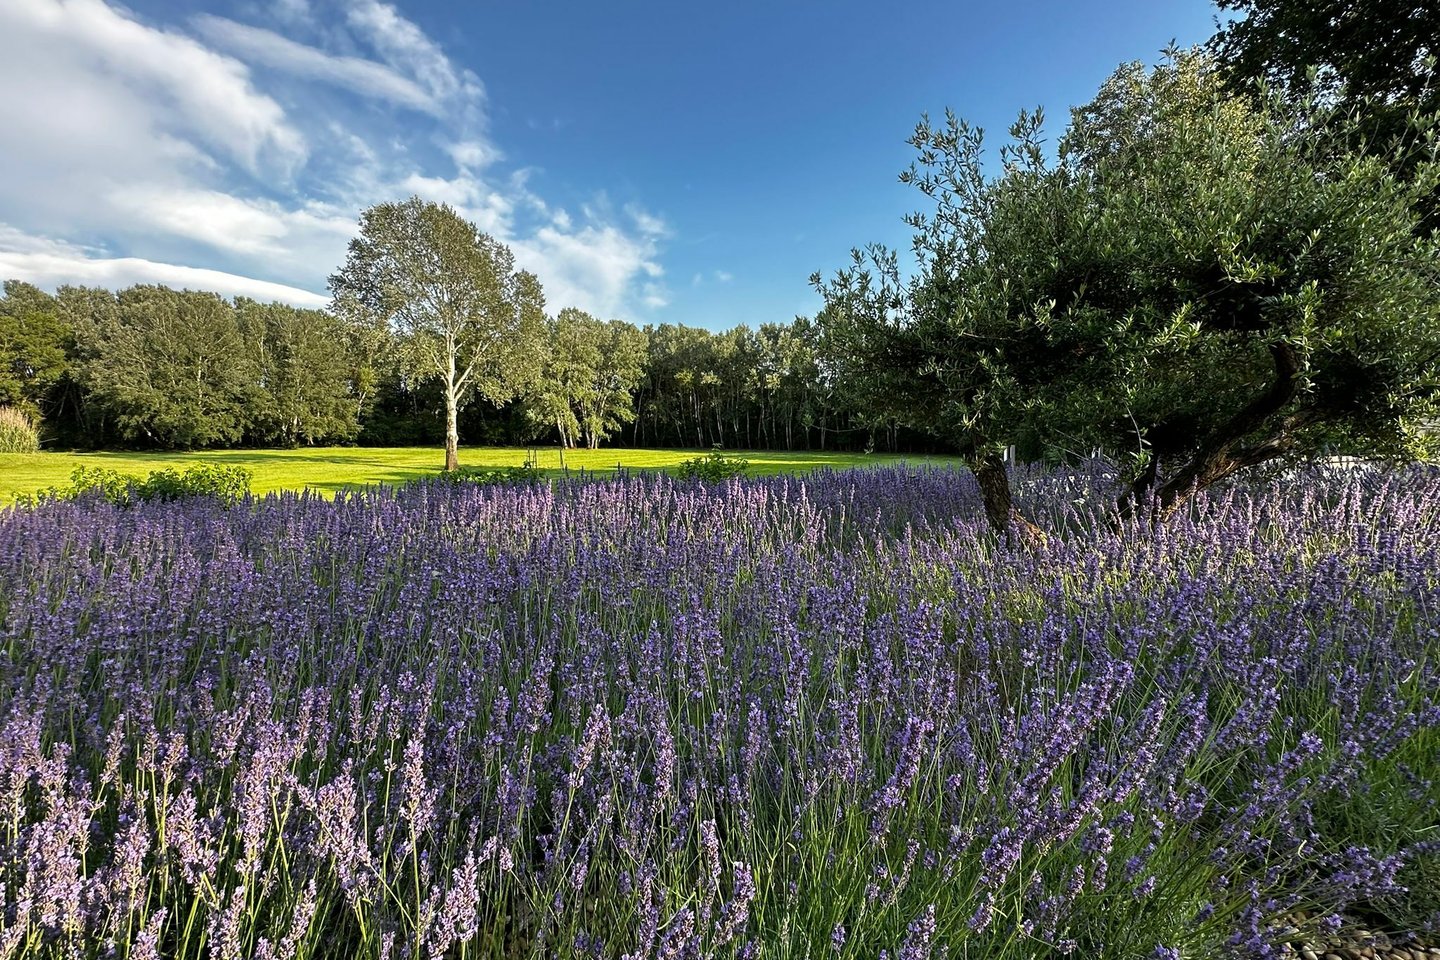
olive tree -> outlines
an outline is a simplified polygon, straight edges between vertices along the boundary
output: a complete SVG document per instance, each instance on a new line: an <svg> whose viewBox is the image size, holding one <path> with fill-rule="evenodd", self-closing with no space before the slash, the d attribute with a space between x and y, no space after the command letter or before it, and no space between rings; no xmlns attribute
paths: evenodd
<svg viewBox="0 0 1440 960"><path fill-rule="evenodd" d="M1015 335L1026 322L1029 294L1013 283L1012 269L1028 257L1041 236L1031 218L1062 203L1068 177L1045 168L1037 138L1043 115L1023 114L1011 130L1013 142L1000 152L1001 174L990 178L983 167L983 133L948 112L941 127L922 119L910 141L919 158L900 178L918 187L935 204L932 211L910 215L916 270L907 280L902 274L898 254L879 245L853 251L851 265L827 280L811 277L826 302L816 319L823 333L826 361L842 391L875 421L891 420L954 445L977 477L988 522L997 533L1036 537L1039 530L1014 509L1003 450L1023 429L1023 412L1037 399L1027 391L1027 371L1048 365L1032 344L1022 347Z"/></svg>
<svg viewBox="0 0 1440 960"><path fill-rule="evenodd" d="M477 396L500 406L519 394L536 375L544 326L544 297L537 277L517 268L510 248L482 232L447 205L411 198L405 201L378 204L361 213L358 235L350 242L346 263L329 279L337 314L373 318L395 330L409 373L419 379L439 378L446 414L445 470L458 468L458 411Z"/></svg>
<svg viewBox="0 0 1440 960"><path fill-rule="evenodd" d="M1353 148L1345 116L1276 96L1238 97L1226 90L1211 59L1194 52L1174 52L1159 67L1122 66L1090 104L1076 110L1053 160L1046 155L1039 116L1021 116L994 177L984 171L981 134L953 117L916 130L917 163L902 178L919 186L935 208L913 218L917 271L903 283L893 254L878 250L820 287L851 374L872 377L873 391L912 424L948 437L972 457L993 525L1007 530L1014 521L997 445L1027 436L1051 450L1104 448L1121 456L1127 482L1121 512L1152 498L1163 517L1193 493L1249 467L1332 452L1396 459L1424 456L1430 448L1440 370L1440 247L1419 227L1416 201L1437 182L1434 140L1394 147L1429 155L1403 178L1375 151Z"/></svg>

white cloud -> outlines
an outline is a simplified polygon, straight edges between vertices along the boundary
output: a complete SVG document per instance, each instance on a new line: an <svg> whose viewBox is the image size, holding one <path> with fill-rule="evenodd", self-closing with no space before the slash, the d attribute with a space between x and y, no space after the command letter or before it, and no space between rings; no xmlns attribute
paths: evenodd
<svg viewBox="0 0 1440 960"><path fill-rule="evenodd" d="M312 13L308 0L273 0L269 8L273 16L283 23L292 24L307 23L312 20Z"/></svg>
<svg viewBox="0 0 1440 960"><path fill-rule="evenodd" d="M165 190L145 186L118 189L111 198L116 207L133 217L135 223L147 225L155 231L195 240L215 248L243 254L279 254L281 250L277 243L287 232L276 209L265 209L258 205L227 193L205 190Z"/></svg>
<svg viewBox="0 0 1440 960"><path fill-rule="evenodd" d="M644 236L658 238L667 236L669 232L668 225L661 219L632 204L626 206L625 211Z"/></svg>
<svg viewBox="0 0 1440 960"><path fill-rule="evenodd" d="M75 105L84 111L109 95L105 89L119 84L168 108L177 121L209 148L227 156L255 174L267 165L272 169L291 169L305 158L306 146L298 130L287 122L279 103L254 89L247 68L238 61L221 55L184 36L147 27L99 0L8 0L0 6L0 57L34 59L33 53L63 58L61 66L83 74L95 93ZM25 100L17 91L37 91L42 78L15 76L15 83L6 83L6 101Z"/></svg>
<svg viewBox="0 0 1440 960"><path fill-rule="evenodd" d="M503 156L493 145L477 139L473 139L450 144L446 150L460 169L467 171L478 171L499 161Z"/></svg>
<svg viewBox="0 0 1440 960"><path fill-rule="evenodd" d="M478 78L469 70L457 69L439 46L423 33L417 25L401 16L394 6L374 0L359 0L347 9L347 22L367 39L389 64L411 75L438 99L465 99L479 102L483 97L483 87Z"/></svg>
<svg viewBox="0 0 1440 960"><path fill-rule="evenodd" d="M723 270L714 270L711 275L713 282L721 284L727 284L732 282L734 278L733 274ZM692 287L698 287L707 282L705 274L697 272L693 275L691 283Z"/></svg>
<svg viewBox="0 0 1440 960"><path fill-rule="evenodd" d="M577 229L564 230L551 226L541 227L532 237L518 238L509 242L520 265L536 272L544 285L551 310L574 305L596 315L612 316L624 312L633 286L640 276L660 277L664 271L656 259L658 251L654 238L634 236L609 223L593 221ZM653 281L641 284L640 303L651 310L668 304L668 293L662 284Z"/></svg>
<svg viewBox="0 0 1440 960"><path fill-rule="evenodd" d="M263 301L280 301L303 307L321 308L328 304L329 296L283 284L254 279L221 271L153 261L134 257L103 257L76 246L24 235L0 224L0 276L22 278L41 286L53 288L64 285L88 285L114 289L144 283L211 291L227 296L244 296Z"/></svg>
<svg viewBox="0 0 1440 960"><path fill-rule="evenodd" d="M197 29L208 39L249 63L272 67L298 77L323 81L367 96L387 100L403 106L434 114L440 112L441 106L432 95L417 83L386 66L363 58L333 55L295 41L274 32L242 24L205 13L194 20Z"/></svg>
<svg viewBox="0 0 1440 960"><path fill-rule="evenodd" d="M423 199L447 204L459 208L465 208L484 199L487 189L481 182L466 174L451 178L411 173L397 184L402 192L419 196Z"/></svg>
<svg viewBox="0 0 1440 960"><path fill-rule="evenodd" d="M140 24L96 0L6 0L0 4L0 90L0 129L5 130L5 146L0 151L0 217L62 235L73 231L89 235L127 228L128 214L110 200L119 188L150 184L167 188L211 181L228 171L235 182L285 185L308 156L304 140L274 98L257 91L244 64L208 50L191 39Z"/></svg>
<svg viewBox="0 0 1440 960"><path fill-rule="evenodd" d="M247 8L277 31L208 15L190 21L204 42L169 25L149 23L103 0L0 0L0 131L0 219L15 226L0 236L0 280L11 276L42 284L165 282L316 306L364 207L414 194L448 203L515 251L519 264L539 274L552 310L573 305L610 317L663 307L669 300L659 253L671 231L663 219L634 205L615 210L602 192L576 215L537 193L533 167L499 170L504 154L487 133L483 84L391 5L372 0L273 0ZM315 79L334 87L318 99Z"/></svg>
<svg viewBox="0 0 1440 960"><path fill-rule="evenodd" d="M343 256L346 243L355 230L355 218L331 206L315 204L295 209L270 201L245 199L215 190L157 190L146 186L119 190L112 198L119 209L128 210L137 225L147 226L155 233L197 241L217 250L247 257L261 264L295 256L299 252L325 257L324 262L336 265Z"/></svg>

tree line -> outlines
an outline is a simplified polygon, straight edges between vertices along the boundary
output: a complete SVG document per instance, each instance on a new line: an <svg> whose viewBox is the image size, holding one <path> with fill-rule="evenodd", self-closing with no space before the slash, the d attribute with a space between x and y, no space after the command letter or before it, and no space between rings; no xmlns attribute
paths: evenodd
<svg viewBox="0 0 1440 960"><path fill-rule="evenodd" d="M52 294L12 279L0 299L0 405L19 408L41 422L47 447L185 449L343 444L408 445L444 443L446 407L442 380L415 368L397 331L358 311L309 309L148 285L118 291L66 286ZM820 325L807 318L719 332L677 324L639 326L567 308L539 317L523 358L506 358L510 370L526 367L526 377L503 407L488 400L459 407L458 434L466 444L685 447L808 449L939 449L936 441L888 420L869 420L826 376Z"/></svg>

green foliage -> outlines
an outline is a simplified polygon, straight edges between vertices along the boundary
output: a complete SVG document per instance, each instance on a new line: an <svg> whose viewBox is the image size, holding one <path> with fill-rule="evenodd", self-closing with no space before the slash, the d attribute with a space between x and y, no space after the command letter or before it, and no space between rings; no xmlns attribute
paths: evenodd
<svg viewBox="0 0 1440 960"><path fill-rule="evenodd" d="M395 335L386 322L362 311L347 311L340 303L332 302L329 313L339 324L341 342L344 348L348 381L347 399L353 408L352 414L357 426L357 437L368 428L385 391L403 390L404 375Z"/></svg>
<svg viewBox="0 0 1440 960"><path fill-rule="evenodd" d="M81 288L63 288L58 295L59 310L75 328L77 374L94 432L112 435L123 443L173 449L192 449L248 442L283 445L350 439L357 431L359 406L353 395L354 358L350 354L343 321L322 312L238 299L233 304L213 294L139 285L117 293Z"/></svg>
<svg viewBox="0 0 1440 960"><path fill-rule="evenodd" d="M69 370L69 353L72 343L72 332L59 313L55 299L29 284L11 280L4 283L4 294L0 298L0 405L15 407L32 416L52 414L55 406L55 393Z"/></svg>
<svg viewBox="0 0 1440 960"><path fill-rule="evenodd" d="M1065 244L1071 274L1055 285L1073 306L1049 313L1051 343L1063 338L1100 359L1056 396L1062 422L1085 443L1134 452L1142 482L1150 459L1173 474L1160 488L1161 500L1177 500L1190 485L1205 486L1248 466L1333 452L1402 460L1429 456L1432 442L1424 427L1440 413L1440 245L1420 236L1418 202L1440 183L1433 138L1422 146L1429 159L1404 178L1395 172L1404 144L1387 158L1352 146L1355 118L1274 95L1257 104L1227 95L1210 60L1186 54L1147 74L1137 64L1116 74L1091 105L1078 111L1061 151L1083 178L1078 201L1104 204L1091 236ZM1086 273L1114 284L1113 291L1089 293ZM1137 131L1121 150L1114 146L1115 129Z"/></svg>
<svg viewBox="0 0 1440 960"><path fill-rule="evenodd" d="M1295 99L1314 97L1334 106L1348 120L1342 132L1350 149L1375 154L1402 179L1417 177L1430 155L1423 138L1415 137L1416 127L1427 125L1440 110L1440 47L1440 6L1428 0L1382 0L1359 4L1345 0L1217 0L1219 7L1239 15L1223 25L1209 43L1209 50L1220 59L1227 84L1235 91L1250 94L1262 82ZM1423 233L1440 227L1440 189L1433 188L1414 197Z"/></svg>
<svg viewBox="0 0 1440 960"><path fill-rule="evenodd" d="M141 287L119 292L68 286L52 297L26 284L11 282L0 302L0 399L44 421L48 445L105 448L295 447L341 442L385 446L440 443L446 434L445 378L414 369L415 352L386 318L370 312L354 297L339 297L325 313L236 298L232 303L204 294ZM620 321L601 321L578 310L562 310L535 349L540 375L520 390L525 402L503 410L487 404L457 404L457 431L469 444L523 445L544 434L565 445L592 448L621 439L626 445L799 449L860 449L873 438L878 449L932 447L932 442L898 430L895 420L872 415L838 387L822 357L822 331L808 318L717 332L670 323L642 329ZM173 300L182 316L213 309L214 324L203 339L166 325ZM214 414L218 430L201 430ZM148 316L151 299L164 308Z"/></svg>
<svg viewBox="0 0 1440 960"><path fill-rule="evenodd" d="M350 440L358 433L358 415L365 400L359 395L367 385L363 364L348 350L350 330L340 317L320 311L304 310L277 303L264 304L239 297L234 304L236 319L261 389L248 410L247 436L263 444L291 447L328 440Z"/></svg>
<svg viewBox="0 0 1440 960"><path fill-rule="evenodd" d="M649 393L652 417L670 428L666 442L705 447L705 437L710 436L718 443L724 440L723 430L707 431L708 421L717 420L725 384L722 378L723 369L718 362L721 351L715 343L716 335L707 330L679 325L662 324L650 331L649 354Z"/></svg>
<svg viewBox="0 0 1440 960"><path fill-rule="evenodd" d="M79 466L72 471L69 484L64 487L53 487L40 493L36 500L71 500L94 495L119 506L148 501L171 501L200 497L213 498L229 504L237 503L249 494L252 475L249 470L236 466L216 464L193 464L182 470L168 468L151 472L144 478L103 467Z"/></svg>
<svg viewBox="0 0 1440 960"><path fill-rule="evenodd" d="M588 448L596 449L602 440L635 419L634 391L644 374L648 343L644 333L630 324L612 319L597 330L601 359L595 370L590 390L579 403L579 418Z"/></svg>
<svg viewBox="0 0 1440 960"><path fill-rule="evenodd" d="M0 453L31 453L38 452L40 448L39 432L33 420L22 410L9 406L0 406Z"/></svg>
<svg viewBox="0 0 1440 960"><path fill-rule="evenodd" d="M726 455L717 444L705 455L685 460L676 469L676 476L682 479L716 482L743 475L749 467L749 461L742 457Z"/></svg>
<svg viewBox="0 0 1440 960"><path fill-rule="evenodd" d="M83 496L92 495L118 505L129 504L137 487L141 482L138 477L107 468L81 466L72 471L69 485L63 488L53 487L39 495L41 500L73 500Z"/></svg>
<svg viewBox="0 0 1440 960"><path fill-rule="evenodd" d="M576 446L582 431L577 410L593 391L596 374L602 358L598 335L601 322L579 309L567 308L547 324L544 360L526 403L526 415L537 427L554 428L558 434L561 445L568 448Z"/></svg>
<svg viewBox="0 0 1440 960"><path fill-rule="evenodd" d="M647 337L633 325L619 321L603 322L576 308L565 308L548 326L544 363L526 401L526 415L536 427L555 429L563 446L574 447L582 440L587 448L594 449L613 432L634 419L634 391L645 372Z"/></svg>
<svg viewBox="0 0 1440 960"><path fill-rule="evenodd" d="M543 476L541 470L533 464L488 468L462 467L412 482L421 484L436 483L459 486L464 485L532 485L542 482Z"/></svg>
<svg viewBox="0 0 1440 960"><path fill-rule="evenodd" d="M1101 448L1126 455L1137 495L1155 487L1163 508L1246 467L1327 452L1402 459L1425 455L1440 384L1440 252L1434 239L1419 238L1413 203L1440 179L1429 139L1430 159L1403 179L1381 157L1351 148L1346 117L1274 97L1258 102L1227 93L1212 61L1197 53L1176 53L1153 71L1134 63L1118 70L1089 105L1076 110L1054 162L1045 157L1040 114L1021 114L994 178L984 172L980 133L951 115L938 127L923 122L912 139L919 160L904 176L936 204L932 212L911 217L920 269L911 283L902 282L894 254L877 247L821 288L841 376L865 392L866 402L948 438L977 458L1025 435L1056 451Z"/></svg>
<svg viewBox="0 0 1440 960"><path fill-rule="evenodd" d="M633 433L636 443L699 447L717 444L733 447L783 449L820 449L861 445L855 427L867 421L850 397L837 394L830 373L821 362L821 329L808 318L798 317L789 323L766 323L755 329L742 325L721 333L681 325L663 324L648 329L648 356L637 392L637 414Z"/></svg>
<svg viewBox="0 0 1440 960"><path fill-rule="evenodd" d="M876 450L939 450L940 444L860 407L855 398L840 391L824 358L821 329L810 318L718 331L666 323L638 329L621 321L594 322L609 332L581 342L597 347L600 366L564 372L570 360L554 332L561 317L551 321L539 377L523 395L523 403L500 409L473 403L459 411L458 430L466 444L523 447L537 441L593 449L607 443L625 446L707 448L715 442L732 449L808 450L860 450L873 438ZM358 442L366 446L437 445L444 437L444 401L439 379L419 380L382 361L374 366L374 402L367 401ZM584 387L573 395L561 388L567 381Z"/></svg>
<svg viewBox="0 0 1440 960"><path fill-rule="evenodd" d="M182 471L171 468L151 472L147 478L136 487L137 499L168 501L198 497L210 497L229 503L237 502L249 494L252 473L239 466L206 463L188 466Z"/></svg>
<svg viewBox="0 0 1440 960"><path fill-rule="evenodd" d="M1224 62L1229 79L1239 87L1260 79L1298 96L1317 92L1352 109L1434 112L1440 105L1440 79L1437 75L1436 38L1440 36L1440 7L1425 0L1386 0L1361 5L1346 0L1217 0L1218 8L1241 14L1222 26L1208 47Z"/></svg>
<svg viewBox="0 0 1440 960"><path fill-rule="evenodd" d="M95 403L113 420L121 437L130 443L184 449L239 443L244 434L249 410L260 394L258 378L229 304L214 294L172 290L155 286L136 286L112 295L97 291L61 291L60 302L75 322L80 360L80 374Z"/></svg>

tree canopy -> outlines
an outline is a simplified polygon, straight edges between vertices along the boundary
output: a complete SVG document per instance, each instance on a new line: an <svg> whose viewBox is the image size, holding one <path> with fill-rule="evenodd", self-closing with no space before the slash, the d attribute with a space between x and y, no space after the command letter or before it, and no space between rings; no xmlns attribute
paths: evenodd
<svg viewBox="0 0 1440 960"><path fill-rule="evenodd" d="M356 336L339 318L323 312L238 298L232 302L213 294L142 285L115 292L95 288L63 287L53 295L11 280L0 298L0 401L41 416L48 442L86 446L121 445L186 449L241 444L283 446L352 440L358 433L364 360L354 347Z"/></svg>
<svg viewBox="0 0 1440 960"><path fill-rule="evenodd" d="M936 450L935 441L867 414L852 396L837 392L823 361L819 327L808 318L719 331L674 324L642 327L566 309L548 325L537 350L546 368L508 409L477 403L461 408L456 425L466 442L508 445L544 442L709 448L714 443L736 448ZM397 331L382 318L342 307L323 312L240 298L216 303L223 328L217 356L244 373L246 409L223 430L189 437L190 447L287 446L341 442L399 445L443 442L445 424L441 379L414 369ZM175 356L161 349L126 354L127 337L114 337L117 301L215 296L173 290L164 295L68 286L56 296L14 280L0 299L0 401L41 415L47 446L162 448L185 443L160 421L214 400L207 392L149 393L147 403L123 402L108 378L88 375L102 365L122 380L163 382ZM565 436L540 408L558 365L575 364L583 371ZM580 320L585 334L571 337L560 318Z"/></svg>
<svg viewBox="0 0 1440 960"><path fill-rule="evenodd" d="M1233 92L1251 93L1260 81L1294 99L1317 98L1347 118L1348 146L1381 154L1403 176L1425 161L1424 139L1416 137L1416 127L1431 123L1440 109L1440 76L1436 76L1440 53L1440 6L1423 0L1371 0L1363 4L1340 0L1217 0L1219 8L1238 15L1222 24L1209 43ZM1416 199L1422 210L1421 226L1426 230L1440 227L1440 192L1432 191Z"/></svg>
<svg viewBox="0 0 1440 960"><path fill-rule="evenodd" d="M346 262L330 280L336 310L342 314L381 321L397 333L409 370L419 377L440 379L446 410L445 466L448 471L458 467L458 411L475 396L501 406L525 389L537 376L544 323L544 299L539 280L531 273L516 269L513 253L502 243L485 234L448 206L413 197L403 202L378 204L361 213L358 236L350 242Z"/></svg>
<svg viewBox="0 0 1440 960"><path fill-rule="evenodd" d="M235 302L238 326L254 365L253 374L261 390L248 411L250 436L262 443L290 447L329 439L352 439L358 429L357 417L362 401L356 394L362 363L347 349L349 332L340 319L322 311L303 310L277 303L265 304L242 298Z"/></svg>
<svg viewBox="0 0 1440 960"><path fill-rule="evenodd" d="M642 331L622 321L604 322L576 308L564 308L549 324L544 361L541 373L527 402L532 421L547 428L553 426L564 446L574 446L582 441L592 450L614 432L635 419L634 392L645 371L647 339Z"/></svg>
<svg viewBox="0 0 1440 960"><path fill-rule="evenodd" d="M98 291L60 290L61 307L71 310L80 344L80 375L95 400L115 422L122 436L172 448L189 448L236 442L243 436L249 411L258 398L258 382L229 304L217 295L138 285L111 296Z"/></svg>
<svg viewBox="0 0 1440 960"><path fill-rule="evenodd" d="M1215 0L1219 9L1237 14L1222 25L1208 47L1224 63L1229 77L1240 85L1262 79L1293 94L1323 93L1350 106L1380 103L1431 113L1440 108L1440 86L1436 73L1440 44L1440 7L1425 0L1368 0L1362 5L1349 0Z"/></svg>

